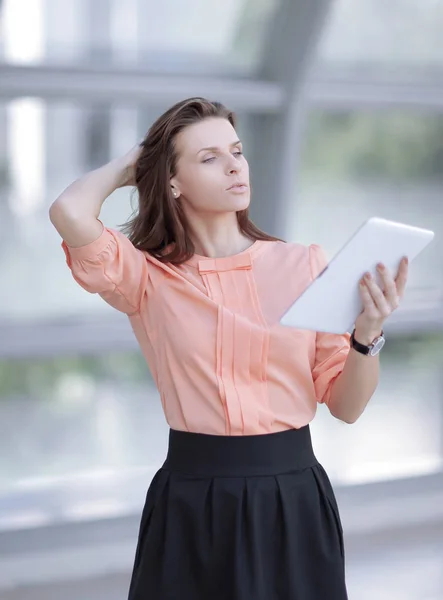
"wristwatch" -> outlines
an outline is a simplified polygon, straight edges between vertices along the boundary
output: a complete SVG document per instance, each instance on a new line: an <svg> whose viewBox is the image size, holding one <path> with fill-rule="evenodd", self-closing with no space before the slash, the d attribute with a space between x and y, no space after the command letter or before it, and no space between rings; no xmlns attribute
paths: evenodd
<svg viewBox="0 0 443 600"><path fill-rule="evenodd" d="M381 334L369 345L364 345L358 342L355 338L355 328L350 338L351 348L364 355L369 356L377 356L384 346L386 341L382 330Z"/></svg>

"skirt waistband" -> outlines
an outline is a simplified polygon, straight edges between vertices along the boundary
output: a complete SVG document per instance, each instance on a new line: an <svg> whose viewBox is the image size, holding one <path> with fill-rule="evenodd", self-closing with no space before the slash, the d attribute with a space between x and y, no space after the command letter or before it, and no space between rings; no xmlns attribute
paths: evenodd
<svg viewBox="0 0 443 600"><path fill-rule="evenodd" d="M292 429L269 434L238 436L213 435L181 431L170 429L168 451L167 456L162 468L172 471L201 476L249 476L272 475L304 469L319 464L313 452L309 424L299 429Z"/></svg>

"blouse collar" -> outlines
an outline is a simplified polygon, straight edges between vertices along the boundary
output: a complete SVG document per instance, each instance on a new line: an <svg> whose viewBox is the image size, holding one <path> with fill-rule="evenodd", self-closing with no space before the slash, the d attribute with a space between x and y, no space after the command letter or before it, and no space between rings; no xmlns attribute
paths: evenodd
<svg viewBox="0 0 443 600"><path fill-rule="evenodd" d="M220 272L241 269L239 270L252 269L252 258L259 248L261 244L261 240L256 240L250 247L237 254L229 256L213 258L195 254L185 263L197 267L200 273Z"/></svg>

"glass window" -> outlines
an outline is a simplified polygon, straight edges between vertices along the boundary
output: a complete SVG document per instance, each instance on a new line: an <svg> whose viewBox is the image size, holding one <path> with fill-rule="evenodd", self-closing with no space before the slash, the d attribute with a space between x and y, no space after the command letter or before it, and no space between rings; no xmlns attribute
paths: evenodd
<svg viewBox="0 0 443 600"><path fill-rule="evenodd" d="M321 179L329 182L340 181L363 183L414 185L443 185L443 115L416 111L394 109L389 111L377 112L357 110L329 111L314 110L310 112L304 137L303 160L303 174L306 178L317 179L321 174Z"/></svg>
<svg viewBox="0 0 443 600"><path fill-rule="evenodd" d="M326 407L321 406L312 425L313 441L317 455L335 482L343 484L353 484L421 475L443 470L442 438L443 424L443 334L428 335L412 335L396 338L388 338L381 359L381 380L378 389L360 419L351 426L333 419Z"/></svg>
<svg viewBox="0 0 443 600"><path fill-rule="evenodd" d="M70 516L80 517L91 516L87 511L96 511L95 517L105 516L107 512L138 508L151 477L164 460L167 444L168 427L163 414L161 402L144 359L139 351L117 352L95 355L81 355L1 361L0 369L0 528L22 524L33 525L69 515L66 511L75 511ZM128 483L120 489L122 478ZM82 485L85 491L81 498Z"/></svg>
<svg viewBox="0 0 443 600"><path fill-rule="evenodd" d="M136 110L132 108L84 106L72 103L53 103L34 98L14 100L0 107L6 135L0 139L0 209L2 213L0 223L0 269L9 285L3 287L0 299L0 316L4 318L28 319L59 316L86 310L107 310L106 305L97 298L78 289L69 273L60 244L61 239L49 221L48 210L51 203L70 183L85 172L102 164L110 157L128 150L138 139L136 125ZM112 227L126 220L131 213L129 188L116 191L103 210L103 220Z"/></svg>
<svg viewBox="0 0 443 600"><path fill-rule="evenodd" d="M443 24L443 3L433 0L391 0L387 3L382 0L339 0L332 5L330 20L326 28L319 47L319 62L328 66L351 67L408 67L429 68L442 65L443 60L443 39L441 35Z"/></svg>
<svg viewBox="0 0 443 600"><path fill-rule="evenodd" d="M145 360L139 351L124 353L118 352L89 356L85 355L0 361L0 405L2 414L0 419L1 473L5 483L35 477L61 476L78 471L108 467L119 468L146 464L152 456L147 451L154 431L163 419L161 403ZM146 426L153 432L146 436Z"/></svg>
<svg viewBox="0 0 443 600"><path fill-rule="evenodd" d="M163 72L197 72L254 71L259 64L269 22L281 0L226 0L220 3L201 0L166 0L159 3L152 0L127 0L123 3L119 0L67 0L62 3L57 0L3 0L2 21L3 42L0 52L6 62L26 64L48 63L132 67ZM22 16L25 11L29 19L24 24Z"/></svg>

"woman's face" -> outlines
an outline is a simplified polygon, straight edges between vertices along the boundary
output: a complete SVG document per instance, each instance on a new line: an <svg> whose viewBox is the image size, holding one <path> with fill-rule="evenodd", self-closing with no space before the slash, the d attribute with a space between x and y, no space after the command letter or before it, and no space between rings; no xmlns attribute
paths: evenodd
<svg viewBox="0 0 443 600"><path fill-rule="evenodd" d="M175 145L178 156L176 175L170 181L174 193L184 204L184 209L188 208L197 213L212 213L235 212L246 209L250 203L249 169L248 164L242 152L242 147L235 130L227 119L220 118L209 118L185 128L176 136Z"/></svg>

